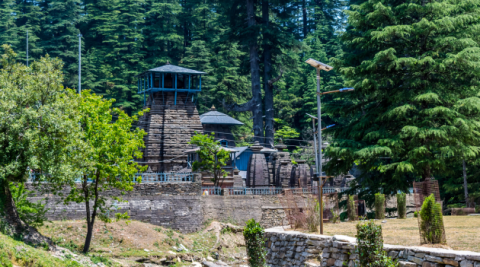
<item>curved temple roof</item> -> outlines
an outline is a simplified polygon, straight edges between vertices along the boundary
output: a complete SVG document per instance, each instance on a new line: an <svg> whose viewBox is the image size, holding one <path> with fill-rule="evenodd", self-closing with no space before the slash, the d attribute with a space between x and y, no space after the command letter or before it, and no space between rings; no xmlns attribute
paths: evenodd
<svg viewBox="0 0 480 267"><path fill-rule="evenodd" d="M213 109L213 110L210 111L201 115L200 116L200 120L202 124L213 124L234 125L243 125L243 123L223 113L217 111Z"/></svg>

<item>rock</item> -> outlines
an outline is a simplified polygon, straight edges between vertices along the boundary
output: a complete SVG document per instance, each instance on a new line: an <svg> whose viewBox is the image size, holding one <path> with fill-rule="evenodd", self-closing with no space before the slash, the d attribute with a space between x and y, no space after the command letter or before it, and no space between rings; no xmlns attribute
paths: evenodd
<svg viewBox="0 0 480 267"><path fill-rule="evenodd" d="M197 262L191 262L193 263L189 266L194 267L202 267L202 264L201 264Z"/></svg>
<svg viewBox="0 0 480 267"><path fill-rule="evenodd" d="M169 254L176 255L176 253L171 251L168 251Z"/></svg>
<svg viewBox="0 0 480 267"><path fill-rule="evenodd" d="M399 266L402 267L414 267L418 266L416 264L411 262L399 261Z"/></svg>
<svg viewBox="0 0 480 267"><path fill-rule="evenodd" d="M149 250L148 249L144 249L145 252L149 252Z"/></svg>
<svg viewBox="0 0 480 267"><path fill-rule="evenodd" d="M179 249L181 249L187 252L188 252L188 249L182 244L180 244L179 247Z"/></svg>
<svg viewBox="0 0 480 267"><path fill-rule="evenodd" d="M383 221L381 222L383 223L387 223L387 221L385 220Z"/></svg>
<svg viewBox="0 0 480 267"><path fill-rule="evenodd" d="M210 256L207 256L206 260L212 262L215 260Z"/></svg>

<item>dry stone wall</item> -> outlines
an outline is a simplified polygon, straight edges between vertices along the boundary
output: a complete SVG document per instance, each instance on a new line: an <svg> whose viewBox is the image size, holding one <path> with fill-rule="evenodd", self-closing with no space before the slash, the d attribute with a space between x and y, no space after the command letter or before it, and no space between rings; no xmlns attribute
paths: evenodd
<svg viewBox="0 0 480 267"><path fill-rule="evenodd" d="M357 262L358 258L356 251L356 239L351 237L343 236L330 236L309 234L293 231L286 231L281 227L266 229L265 233L267 241L266 244L268 252L267 257L268 265L273 267L278 266L308 266L312 267L317 266L349 266L347 267L359 266ZM385 244L384 249L390 257L398 260L401 267L480 267L480 253L421 247L413 247L389 245Z"/></svg>
<svg viewBox="0 0 480 267"><path fill-rule="evenodd" d="M203 220L200 198L201 188L200 182L189 183L148 183L135 185L133 191L126 192L122 197L120 190L111 190L101 193L105 196L121 196L125 202L119 202L115 204L119 209L115 212L127 212L132 219L179 230L183 232L192 232L200 230ZM48 211L47 216L49 220L63 220L84 219L86 215L84 203L72 203L64 206L62 198L51 194L46 190L41 188L40 189L34 188L31 184L27 184L27 189L35 192L29 196L29 201L46 201ZM66 195L70 189L66 188L60 192ZM114 203L111 199L108 204L113 205Z"/></svg>

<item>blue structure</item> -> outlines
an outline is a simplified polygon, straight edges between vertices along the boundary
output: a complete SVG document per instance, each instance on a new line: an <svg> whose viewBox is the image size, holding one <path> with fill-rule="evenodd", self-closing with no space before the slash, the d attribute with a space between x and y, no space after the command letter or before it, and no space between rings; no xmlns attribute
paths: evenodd
<svg viewBox="0 0 480 267"><path fill-rule="evenodd" d="M196 94L201 91L201 76L207 73L173 65L172 65L167 62L167 64L160 67L154 68L137 75L138 81L138 93L144 95L144 105L146 105L146 96L147 94L151 96L154 92L175 92L175 106L177 101L177 92L188 92L187 98L191 94Z"/></svg>
<svg viewBox="0 0 480 267"><path fill-rule="evenodd" d="M249 159L253 152L250 147L234 147L233 149L237 151L235 155L236 161L236 166L238 170L243 171L247 171ZM269 161L271 152L272 153L276 153L278 151L277 150L264 147L260 152L265 154L267 161Z"/></svg>

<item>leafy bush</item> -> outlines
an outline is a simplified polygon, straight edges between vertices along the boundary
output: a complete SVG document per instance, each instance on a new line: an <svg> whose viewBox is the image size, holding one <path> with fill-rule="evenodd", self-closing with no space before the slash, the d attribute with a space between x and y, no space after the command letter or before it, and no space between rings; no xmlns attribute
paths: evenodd
<svg viewBox="0 0 480 267"><path fill-rule="evenodd" d="M356 208L354 198L354 196L349 196L348 199L347 205L347 209L348 217L349 221L355 221L357 216Z"/></svg>
<svg viewBox="0 0 480 267"><path fill-rule="evenodd" d="M266 266L266 250L264 245L265 241L264 234L264 229L253 219L248 220L244 229L243 233L246 245L247 253L249 260L249 265L252 267L262 267Z"/></svg>
<svg viewBox="0 0 480 267"><path fill-rule="evenodd" d="M480 213L480 205L479 205L475 207L475 211L476 213Z"/></svg>
<svg viewBox="0 0 480 267"><path fill-rule="evenodd" d="M406 194L404 193L399 193L401 194L397 194L397 203L398 219L406 219Z"/></svg>
<svg viewBox="0 0 480 267"><path fill-rule="evenodd" d="M382 230L381 225L376 225L373 220L365 222L361 222L357 224L357 237L359 260L360 266L365 267L396 267L400 265L389 257L388 257L383 250L383 245Z"/></svg>
<svg viewBox="0 0 480 267"><path fill-rule="evenodd" d="M339 213L334 210L332 210L332 214L331 223L336 223L340 221L340 217Z"/></svg>
<svg viewBox="0 0 480 267"><path fill-rule="evenodd" d="M418 211L414 211L414 217L417 218L418 218Z"/></svg>
<svg viewBox="0 0 480 267"><path fill-rule="evenodd" d="M422 206L419 214L420 218L420 222L421 244L445 244L446 242L442 211L441 205L435 202L435 198L432 193L429 197L425 198L424 202Z"/></svg>
<svg viewBox="0 0 480 267"><path fill-rule="evenodd" d="M376 193L375 196L375 218L378 219L384 219L385 217L385 195L380 193Z"/></svg>
<svg viewBox="0 0 480 267"><path fill-rule="evenodd" d="M33 227L38 227L42 226L47 219L46 214L49 209L46 208L44 203L41 201L35 203L27 200L27 198L31 191L25 190L25 186L24 183L14 184L16 183L10 183L10 190L16 206L20 219L29 225Z"/></svg>

